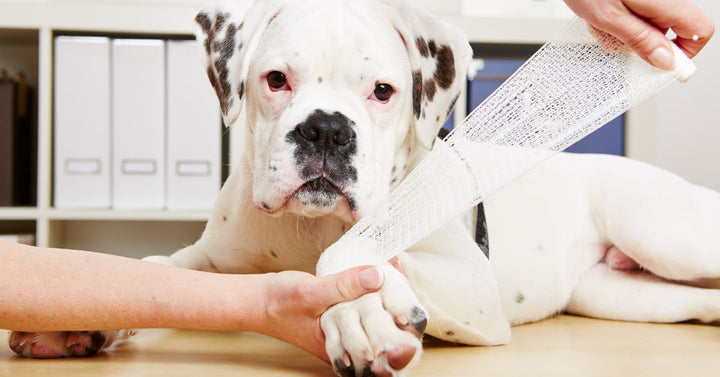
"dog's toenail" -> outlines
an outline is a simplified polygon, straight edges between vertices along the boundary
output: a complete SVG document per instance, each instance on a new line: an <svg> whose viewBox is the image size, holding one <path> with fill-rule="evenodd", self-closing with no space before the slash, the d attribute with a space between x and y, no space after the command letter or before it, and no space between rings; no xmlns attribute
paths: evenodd
<svg viewBox="0 0 720 377"><path fill-rule="evenodd" d="M355 377L355 373L353 367L352 369L352 365L346 365L343 359L336 359L333 363L334 370L335 370L337 374L343 377Z"/></svg>
<svg viewBox="0 0 720 377"><path fill-rule="evenodd" d="M366 366L363 370L362 377L377 377L372 371L370 367L371 366Z"/></svg>
<svg viewBox="0 0 720 377"><path fill-rule="evenodd" d="M418 307L415 307L412 312L411 317L411 321L413 326L420 335L424 334L425 330L427 326L427 318L424 311Z"/></svg>
<svg viewBox="0 0 720 377"><path fill-rule="evenodd" d="M406 367L412 360L415 354L416 350L414 347L408 346L400 346L387 351L387 359L390 367L396 370L400 370Z"/></svg>

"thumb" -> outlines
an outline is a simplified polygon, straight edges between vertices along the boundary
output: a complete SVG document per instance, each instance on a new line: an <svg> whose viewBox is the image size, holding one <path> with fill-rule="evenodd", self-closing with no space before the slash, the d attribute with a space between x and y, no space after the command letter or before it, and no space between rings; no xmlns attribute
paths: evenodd
<svg viewBox="0 0 720 377"><path fill-rule="evenodd" d="M384 281L384 274L379 267L369 266L363 266L350 269L335 274L318 277L320 281L318 287L319 293L317 297L326 308L341 302L353 300L365 294L373 292L379 289L382 285Z"/></svg>

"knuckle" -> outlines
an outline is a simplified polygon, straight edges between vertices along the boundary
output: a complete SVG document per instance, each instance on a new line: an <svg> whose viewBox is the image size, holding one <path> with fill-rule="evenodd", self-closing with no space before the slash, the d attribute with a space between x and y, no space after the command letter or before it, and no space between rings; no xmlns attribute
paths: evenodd
<svg viewBox="0 0 720 377"><path fill-rule="evenodd" d="M650 53L653 47L652 43L653 39L653 30L649 28L643 28L638 32L629 36L622 41L633 50L648 54Z"/></svg>

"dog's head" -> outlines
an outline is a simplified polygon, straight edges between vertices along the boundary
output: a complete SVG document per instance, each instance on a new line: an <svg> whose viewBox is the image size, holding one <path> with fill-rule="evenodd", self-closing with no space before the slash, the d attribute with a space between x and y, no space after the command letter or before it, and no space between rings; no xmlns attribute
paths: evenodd
<svg viewBox="0 0 720 377"><path fill-rule="evenodd" d="M288 211L309 217L333 214L351 222L386 198L391 189L404 177L417 151L431 148L438 132L455 104L472 53L466 38L459 30L424 12L410 7L403 0L256 0L241 21L231 13L215 11L198 13L199 37L206 55L207 73L219 99L225 124L246 128L246 154L252 177L254 206L270 215Z"/></svg>

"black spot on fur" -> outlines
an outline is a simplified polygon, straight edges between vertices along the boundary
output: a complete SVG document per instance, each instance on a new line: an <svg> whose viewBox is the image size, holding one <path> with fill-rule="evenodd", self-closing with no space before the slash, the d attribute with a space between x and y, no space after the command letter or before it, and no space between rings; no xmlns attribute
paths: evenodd
<svg viewBox="0 0 720 377"><path fill-rule="evenodd" d="M227 216L222 216L222 219L225 223L228 219Z"/></svg>
<svg viewBox="0 0 720 377"><path fill-rule="evenodd" d="M322 77L318 77L318 82L320 85L323 81L323 78Z"/></svg>
<svg viewBox="0 0 720 377"><path fill-rule="evenodd" d="M275 251L271 250L270 253L272 257L277 259L278 257L277 253Z"/></svg>
<svg viewBox="0 0 720 377"><path fill-rule="evenodd" d="M422 108L421 104L422 98L423 85L422 78L422 73L419 69L413 73L413 111L417 120L420 118Z"/></svg>
<svg viewBox="0 0 720 377"><path fill-rule="evenodd" d="M455 331L449 330L444 333L448 336L451 336L455 335Z"/></svg>
<svg viewBox="0 0 720 377"><path fill-rule="evenodd" d="M484 254L489 258L489 240L487 228L487 223L483 203L480 203L477 207L477 219L476 224L475 239L477 244Z"/></svg>
<svg viewBox="0 0 720 377"><path fill-rule="evenodd" d="M522 293L518 292L515 298L516 303L521 304L525 301L525 297Z"/></svg>
<svg viewBox="0 0 720 377"><path fill-rule="evenodd" d="M421 56L426 58L429 57L429 52L427 43L425 39L419 36L416 40L416 46Z"/></svg>
<svg viewBox="0 0 720 377"><path fill-rule="evenodd" d="M456 75L454 55L452 50L448 45L443 45L437 52L436 58L437 62L436 70L434 76L435 80L440 87L445 90L449 89L454 81Z"/></svg>

